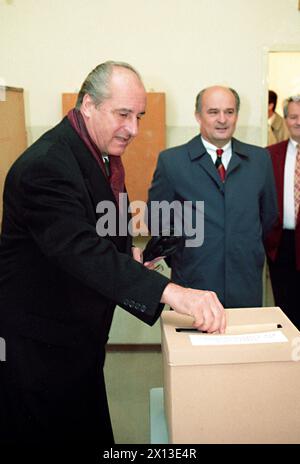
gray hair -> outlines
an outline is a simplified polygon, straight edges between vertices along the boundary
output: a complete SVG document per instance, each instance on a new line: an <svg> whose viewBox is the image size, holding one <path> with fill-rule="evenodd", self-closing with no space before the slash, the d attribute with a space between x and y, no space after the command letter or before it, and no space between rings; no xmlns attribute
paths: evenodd
<svg viewBox="0 0 300 464"><path fill-rule="evenodd" d="M201 113L202 109L202 102L203 96L206 90L208 90L208 88L205 88L201 90L196 97L195 108L196 113ZM232 92L233 95L235 99L236 107L237 112L239 112L240 106L240 98L237 92L233 88L225 87L223 88L225 88Z"/></svg>
<svg viewBox="0 0 300 464"><path fill-rule="evenodd" d="M293 102L298 103L300 103L300 96L298 93L297 95L291 96L284 100L283 105L283 110L284 118L287 118L288 114L288 107L289 103Z"/></svg>
<svg viewBox="0 0 300 464"><path fill-rule="evenodd" d="M125 68L135 73L138 78L142 82L141 78L138 72L129 64L124 62L114 61L107 61L100 64L94 69L89 73L82 85L78 95L76 105L76 109L80 109L83 99L85 94L88 94L92 99L96 106L97 106L110 97L110 82L114 67L118 67Z"/></svg>

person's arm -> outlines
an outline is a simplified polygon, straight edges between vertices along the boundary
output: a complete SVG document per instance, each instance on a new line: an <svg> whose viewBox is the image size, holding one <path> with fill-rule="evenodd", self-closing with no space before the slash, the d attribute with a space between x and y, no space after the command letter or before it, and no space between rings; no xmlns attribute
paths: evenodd
<svg viewBox="0 0 300 464"><path fill-rule="evenodd" d="M164 151L159 155L156 168L153 177L151 185L148 192L148 199L145 219L147 222L150 235L155 236L161 235L163 231L174 230L174 212L171 207L168 214L164 215L161 210L159 213L158 203L164 202L165 205L171 205L175 199L175 191L173 183L169 176L165 164ZM171 257L166 256L164 259L167 265L171 267Z"/></svg>
<svg viewBox="0 0 300 464"><path fill-rule="evenodd" d="M194 327L202 331L224 333L226 325L225 313L222 305L214 292L197 290L188 288L184 288L178 285L170 283L164 289L161 299L161 303L170 305L176 312L189 315L194 318ZM142 264L142 250L134 247L132 251L134 259Z"/></svg>
<svg viewBox="0 0 300 464"><path fill-rule="evenodd" d="M99 293L99 297L105 298L114 302L149 325L153 325L159 317L165 303L170 304L176 311L193 316L195 320L195 327L211 331L222 329L222 318L219 314L220 304L212 293L186 289L170 283L169 279L159 273L150 270L127 254L119 252L113 242L96 234L96 224L90 223L87 217L87 197L80 174L69 173L70 166L63 157L51 161L39 160L31 164L29 169L22 173L20 198L22 199L22 215L29 233L44 256L53 264L88 287Z"/></svg>
<svg viewBox="0 0 300 464"><path fill-rule="evenodd" d="M97 292L100 298L113 302L148 324L153 326L164 306L160 301L164 288L170 282L167 277L151 271L127 254L119 251L112 240L98 235L92 212L93 206L81 172L70 163L70 157L54 152L48 157L38 157L23 170L16 197L20 198L22 210L22 221L25 225L27 232L45 257L52 266L56 266L76 281Z"/></svg>
<svg viewBox="0 0 300 464"><path fill-rule="evenodd" d="M166 286L162 295L161 302L170 305L176 312L189 315L194 318L194 327L202 331L224 333L226 326L226 318L224 308L213 291L205 291L188 288L184 288L175 284L171 283Z"/></svg>
<svg viewBox="0 0 300 464"><path fill-rule="evenodd" d="M132 255L135 261L136 261L143 264L146 268L151 270L155 269L155 268L157 264L160 260L164 259L164 256L160 256L150 261L144 262L143 257L143 251L141 248L133 246L132 249Z"/></svg>

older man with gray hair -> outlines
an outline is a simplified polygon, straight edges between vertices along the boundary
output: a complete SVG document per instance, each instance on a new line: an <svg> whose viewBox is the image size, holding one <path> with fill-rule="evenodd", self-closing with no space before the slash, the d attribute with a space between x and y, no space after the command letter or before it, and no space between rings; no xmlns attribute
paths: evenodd
<svg viewBox="0 0 300 464"><path fill-rule="evenodd" d="M132 247L131 236L112 235L98 236L96 228L98 203L111 202L118 208L118 195L125 191L124 174L121 158L126 148L138 133L139 122L146 109L146 91L139 75L130 64L110 61L99 65L88 75L79 93L77 104L59 124L45 134L22 154L9 171L5 184L3 225L0 246L0 335L6 342L6 362L0 364L0 443L41 445L47 448L62 444L70 451L79 447L96 452L99 446L114 443L107 402L103 372L106 344L115 306L119 306L149 325L155 324L166 302L177 311L192 316L196 329L223 332L225 328L225 311L214 292L183 288L143 265L141 250Z"/></svg>
<svg viewBox="0 0 300 464"><path fill-rule="evenodd" d="M279 210L279 220L267 240L268 261L273 292L276 305L280 306L295 325L300 329L300 311L299 298L300 276L300 213L299 209L300 201L300 94L285 99L283 107L285 121L290 135L289 139L268 147L272 159L277 191Z"/></svg>

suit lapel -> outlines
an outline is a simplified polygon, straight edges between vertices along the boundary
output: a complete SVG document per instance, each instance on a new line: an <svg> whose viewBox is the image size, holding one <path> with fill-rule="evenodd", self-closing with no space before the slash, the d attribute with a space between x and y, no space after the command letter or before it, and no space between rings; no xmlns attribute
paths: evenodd
<svg viewBox="0 0 300 464"><path fill-rule="evenodd" d="M109 200L115 203L115 198L114 196L108 180L99 165L88 149L85 144L71 126L67 119L63 120L65 126L66 136L71 147L73 155L75 156L81 171L91 199L93 203L96 212L96 207L99 201L104 200Z"/></svg>
<svg viewBox="0 0 300 464"><path fill-rule="evenodd" d="M191 161L197 160L202 169L204 169L216 184L219 190L223 192L226 182L227 177L231 175L235 171L239 168L242 162L243 158L248 158L249 154L248 154L244 144L243 144L236 139L232 139L232 155L226 172L226 176L225 183L222 182L215 166L210 155L207 153L199 135L194 138L189 142L188 146L189 154Z"/></svg>
<svg viewBox="0 0 300 464"><path fill-rule="evenodd" d="M132 242L130 235L120 237L118 234L119 226L119 209L114 195L108 180L100 167L84 143L65 118L63 122L65 126L65 133L73 153L78 163L93 206L94 217L96 224L97 218L96 209L99 202L102 201L111 201L115 205L116 217L116 236L110 236L110 240L112 240L121 251L125 251L130 255ZM126 217L126 227L131 217L127 210L123 213Z"/></svg>
<svg viewBox="0 0 300 464"><path fill-rule="evenodd" d="M99 201L106 200L112 201L116 205L116 201L113 193L108 181L97 162L91 155L88 151L87 155L89 155L91 159L92 163L91 164L91 168L87 174L84 179L90 195L93 201L95 209Z"/></svg>
<svg viewBox="0 0 300 464"><path fill-rule="evenodd" d="M188 150L191 161L194 162L196 161L199 166L208 174L215 183L219 189L223 190L225 184L221 180L217 170L213 162L211 156L207 152L201 140L200 134L191 140L188 144Z"/></svg>
<svg viewBox="0 0 300 464"><path fill-rule="evenodd" d="M229 163L227 168L226 177L230 176L233 172L239 169L243 161L243 159L245 159L249 157L249 155L245 148L245 145L237 140L237 139L232 138L232 155Z"/></svg>
<svg viewBox="0 0 300 464"><path fill-rule="evenodd" d="M239 155L232 151L232 155L226 172L226 177L228 177L233 172L238 169L242 161Z"/></svg>
<svg viewBox="0 0 300 464"><path fill-rule="evenodd" d="M223 185L223 183L221 180L217 170L212 160L210 154L206 153L199 159L199 163L201 166L214 181L215 182L216 182L218 186Z"/></svg>

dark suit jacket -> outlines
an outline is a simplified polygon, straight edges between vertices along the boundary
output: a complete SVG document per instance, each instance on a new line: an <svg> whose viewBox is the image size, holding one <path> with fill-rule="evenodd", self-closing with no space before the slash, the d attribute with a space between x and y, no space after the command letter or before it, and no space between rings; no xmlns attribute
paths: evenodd
<svg viewBox="0 0 300 464"><path fill-rule="evenodd" d="M92 155L65 118L59 125L45 134L14 163L6 179L4 195L4 209L0 250L0 335L6 340L7 362L1 363L2 387L7 390L0 400L0 428L5 409L8 415L4 421L11 421L11 429L5 423L0 431L0 441L6 434L10 440L14 433L17 438L44 440L48 433L49 440L71 439L80 441L85 439L109 441L109 421L102 372L104 353L115 305L119 305L143 321L151 325L157 320L162 309L160 297L169 280L155 272L148 270L130 257L131 241L129 237L99 237L96 232L96 205L103 200L115 201L109 184ZM17 390L15 399L8 392ZM11 405L2 408L2 402Z"/></svg>
<svg viewBox="0 0 300 464"><path fill-rule="evenodd" d="M206 151L199 134L186 144L166 150L160 154L157 166L149 193L149 202L166 200L170 202L177 200L182 203L189 200L193 202L194 220L196 216L196 201L204 201L204 243L197 247L186 247L171 257L172 279L176 282L186 286L215 291L225 307L243 307L260 306L262 302L262 271L265 257L263 243L263 235L269 230L277 215L275 188L271 164L267 151L262 148L243 143L235 139L232 140L232 156L227 170L225 184L222 183L210 156Z"/></svg>
<svg viewBox="0 0 300 464"><path fill-rule="evenodd" d="M274 227L268 238L266 243L268 256L273 262L276 258L281 239L283 227L283 217L284 195L284 172L287 149L289 140L285 140L285 141L269 146L268 150L270 153L272 161L275 178L277 193L279 212L279 220ZM296 249L295 248L297 270L300 270L300 215L299 213L295 231L295 235Z"/></svg>

